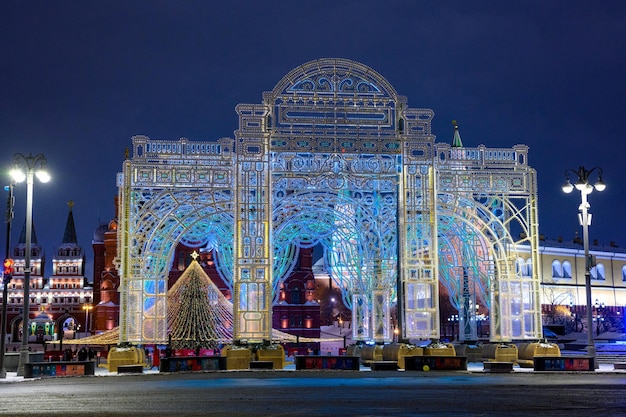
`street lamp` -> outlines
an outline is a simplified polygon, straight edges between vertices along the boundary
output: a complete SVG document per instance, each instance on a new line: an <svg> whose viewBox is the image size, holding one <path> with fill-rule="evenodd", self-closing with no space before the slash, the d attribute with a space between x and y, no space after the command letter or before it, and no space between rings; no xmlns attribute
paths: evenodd
<svg viewBox="0 0 626 417"><path fill-rule="evenodd" d="M50 176L46 170L47 162L43 154L25 156L19 152L14 155L14 167L11 171L12 178L18 183L26 180L27 187L26 216L24 277L23 285L24 289L23 302L22 339L17 375L20 376L24 375L25 364L29 362L28 336L30 275L31 273L30 260L31 256L32 212L33 184L35 174L42 183L46 183L50 180Z"/></svg>
<svg viewBox="0 0 626 417"><path fill-rule="evenodd" d="M85 323L85 334L87 335L89 331L89 311L94 307L90 304L85 304L81 307L85 310L86 314Z"/></svg>
<svg viewBox="0 0 626 417"><path fill-rule="evenodd" d="M4 365L7 316L8 292L8 287L13 271L13 261L10 258L11 227L13 216L14 195L13 197L14 184L12 180L9 186L5 187L9 194L8 193L6 220L7 226L5 256L5 268L8 267L9 271L5 271L5 275L3 278L3 294L2 317L0 321L1 330L0 343L0 378L6 378L6 369ZM6 262L10 262L10 265L6 265Z"/></svg>
<svg viewBox="0 0 626 417"><path fill-rule="evenodd" d="M606 185L602 180L602 168L596 167L588 170L581 166L577 170L569 169L565 171L566 182L563 184L562 189L565 193L571 193L575 187L580 192L581 198L581 203L579 207L579 221L583 229L583 239L585 263L586 306L588 335L587 351L588 355L592 357L596 368L598 368L596 352L593 335L593 325L591 285L591 276L590 272L591 266L591 259L589 255L589 227L591 223L591 215L588 211L590 206L586 197L595 189L600 192L606 189ZM598 179L594 185L590 184L589 180L590 176L593 172L597 173ZM570 173L575 175L578 178L574 186L568 178Z"/></svg>

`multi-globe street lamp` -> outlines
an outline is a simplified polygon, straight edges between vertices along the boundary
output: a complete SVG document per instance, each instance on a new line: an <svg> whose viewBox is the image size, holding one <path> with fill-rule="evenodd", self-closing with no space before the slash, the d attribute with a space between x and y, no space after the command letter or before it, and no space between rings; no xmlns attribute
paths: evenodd
<svg viewBox="0 0 626 417"><path fill-rule="evenodd" d="M585 275L587 330L588 339L587 346L587 354L592 357L596 368L598 366L595 346L593 334L593 309L591 289L591 274L592 260L589 254L589 227L591 223L591 215L589 211L590 206L587 198L590 193L595 189L600 192L606 189L606 185L602 180L602 168L596 167L588 170L581 165L578 170L568 169L565 172L566 181L561 188L566 193L571 193L575 187L580 192L581 198L581 203L579 207L579 221L583 229L583 239L585 263ZM595 172L597 173L598 178L594 185L590 183L590 175ZM577 178L575 184L570 183L569 174L574 174Z"/></svg>
<svg viewBox="0 0 626 417"><path fill-rule="evenodd" d="M32 207L34 175L43 183L50 181L50 176L46 170L47 161L43 154L38 154L34 157L31 153L27 156L17 152L14 156L14 166L11 172L12 178L18 183L25 181L27 186L26 203L25 252L23 290L23 310L21 346L17 373L18 377L24 375L25 364L29 363L28 330L30 293L29 295L31 269L30 262L32 246Z"/></svg>

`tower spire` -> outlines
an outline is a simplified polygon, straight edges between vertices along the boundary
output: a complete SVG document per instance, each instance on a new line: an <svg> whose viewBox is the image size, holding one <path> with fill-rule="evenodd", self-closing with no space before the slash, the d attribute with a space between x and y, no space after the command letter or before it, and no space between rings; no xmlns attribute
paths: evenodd
<svg viewBox="0 0 626 417"><path fill-rule="evenodd" d="M452 123L454 127L454 131L453 138L452 147L455 148L462 148L463 144L460 136L458 124L456 120L453 120Z"/></svg>
<svg viewBox="0 0 626 417"><path fill-rule="evenodd" d="M69 207L69 211L67 219L62 244L77 244L77 239L74 220L72 209L74 202L71 200L67 203Z"/></svg>
<svg viewBox="0 0 626 417"><path fill-rule="evenodd" d="M20 244L25 245L26 241L26 221L25 221L22 228L18 244ZM37 245L37 240L35 230L35 225L33 220L31 230L31 244L36 245Z"/></svg>

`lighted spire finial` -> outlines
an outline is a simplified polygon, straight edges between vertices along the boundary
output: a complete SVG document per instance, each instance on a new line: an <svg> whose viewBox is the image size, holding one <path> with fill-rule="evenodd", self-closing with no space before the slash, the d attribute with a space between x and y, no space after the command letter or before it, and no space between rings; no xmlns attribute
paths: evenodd
<svg viewBox="0 0 626 417"><path fill-rule="evenodd" d="M69 211L67 219L62 244L77 244L77 237L72 209L74 204L73 200L71 200L67 202L68 208L69 206Z"/></svg>
<svg viewBox="0 0 626 417"><path fill-rule="evenodd" d="M453 120L452 123L454 127L454 132L452 146L454 148L462 148L463 146L462 141L460 136L458 124L456 120Z"/></svg>
<svg viewBox="0 0 626 417"><path fill-rule="evenodd" d="M194 261L197 261L197 259L199 256L198 252L194 250L191 254L190 256L192 257Z"/></svg>

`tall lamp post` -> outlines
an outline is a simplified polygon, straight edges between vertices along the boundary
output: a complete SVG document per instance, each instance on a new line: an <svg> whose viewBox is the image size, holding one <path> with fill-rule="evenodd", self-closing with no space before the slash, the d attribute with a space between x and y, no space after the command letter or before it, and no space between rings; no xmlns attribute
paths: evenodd
<svg viewBox="0 0 626 417"><path fill-rule="evenodd" d="M4 188L8 191L8 194L6 220L7 226L5 255L5 266L8 266L9 271L5 271L5 275L3 281L3 294L2 317L0 321L1 330L0 345L0 378L6 378L6 369L4 365L5 347L7 317L8 291L8 287L11 277L13 265L13 260L10 259L11 224L13 217L13 212L14 198L13 194L14 184L12 180L10 185ZM7 277L6 272L10 272Z"/></svg>
<svg viewBox="0 0 626 417"><path fill-rule="evenodd" d="M579 207L579 221L583 229L583 239L585 263L586 312L588 335L587 350L587 354L592 357L596 368L598 367L595 345L593 335L593 309L591 289L591 275L590 270L592 266L592 261L589 255L589 227L591 223L591 215L589 211L590 206L588 202L587 196L595 189L600 192L606 189L606 185L602 180L602 168L596 167L589 170L582 166L577 169L579 170L569 169L565 171L566 182L563 184L562 189L565 193L571 193L575 187L580 192L581 198L581 203ZM589 181L592 172L596 172L598 176L598 180L593 185ZM578 178L574 185L569 180L569 174L573 174Z"/></svg>
<svg viewBox="0 0 626 417"><path fill-rule="evenodd" d="M31 153L27 156L17 152L14 156L14 167L11 172L11 175L16 182L22 182L26 180L27 188L26 211L25 248L25 258L23 287L24 289L23 302L22 336L17 375L23 377L25 366L29 361L28 335L29 309L30 293L29 295L31 268L30 264L32 239L32 212L33 184L35 174L42 183L46 183L50 180L50 176L46 170L47 161L43 154L39 154L34 157Z"/></svg>

